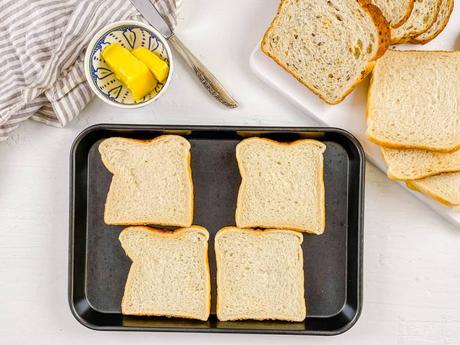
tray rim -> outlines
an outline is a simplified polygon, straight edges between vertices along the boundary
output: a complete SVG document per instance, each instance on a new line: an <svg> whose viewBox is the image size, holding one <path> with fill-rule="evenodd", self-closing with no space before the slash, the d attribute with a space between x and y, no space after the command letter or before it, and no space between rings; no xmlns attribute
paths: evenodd
<svg viewBox="0 0 460 345"><path fill-rule="evenodd" d="M322 335L330 336L342 334L352 328L361 316L363 305L363 269L364 219L365 167L366 158L365 153L358 139L346 130L334 127L318 126L247 126L225 125L171 125L149 124L98 123L83 129L75 138L70 148L69 163L69 228L68 251L68 289L67 298L70 310L75 319L86 328L98 331L128 331L198 333L220 333L253 334L298 335ZM357 304L354 316L346 325L333 331L313 330L308 331L292 330L268 330L224 328L194 328L122 326L98 326L88 321L79 314L73 301L74 293L74 269L75 257L74 253L75 217L74 211L75 189L75 156L78 146L85 137L98 130L140 130L167 131L171 130L220 131L291 132L333 132L343 136L352 143L358 155L359 161L359 179L357 187L358 191L357 235L358 241L357 250ZM341 310L330 318L340 314L347 305L346 302Z"/></svg>

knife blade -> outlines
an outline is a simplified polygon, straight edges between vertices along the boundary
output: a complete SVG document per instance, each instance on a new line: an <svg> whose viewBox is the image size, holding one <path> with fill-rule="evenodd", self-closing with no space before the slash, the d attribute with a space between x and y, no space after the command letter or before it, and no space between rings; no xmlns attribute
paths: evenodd
<svg viewBox="0 0 460 345"><path fill-rule="evenodd" d="M153 3L149 0L129 0L133 5L151 25L157 29L164 37L168 39L173 33L169 24L159 13Z"/></svg>

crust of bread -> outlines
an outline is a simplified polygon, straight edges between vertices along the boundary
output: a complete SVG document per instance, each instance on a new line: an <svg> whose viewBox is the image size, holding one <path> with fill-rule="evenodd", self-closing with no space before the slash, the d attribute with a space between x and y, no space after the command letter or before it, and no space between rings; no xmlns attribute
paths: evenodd
<svg viewBox="0 0 460 345"><path fill-rule="evenodd" d="M430 191L420 186L416 186L410 181L406 181L406 184L408 188L415 191L420 192L424 194L445 205L450 206L460 206L452 203L438 195L434 194Z"/></svg>
<svg viewBox="0 0 460 345"><path fill-rule="evenodd" d="M189 216L189 224L184 224L183 227L191 226L193 222L194 214L194 189L191 166L191 154L190 149L187 154L187 172L191 189L191 197L189 200L189 207L190 211ZM122 139L122 140L139 144L149 145L163 138L178 135L165 134L167 135L161 135L152 139L146 140L136 139L132 138L116 137L112 137L115 138ZM115 222L113 221L109 223L107 217L107 209L106 205L108 197L106 200L104 207L104 223L112 225L144 225L153 224L147 222L137 221ZM113 174L115 174L115 169L110 165L108 161L104 159L104 154L100 153L101 159L108 170ZM164 226L176 226L178 223L160 223L156 222L155 225ZM107 195L113 192L112 187L112 183L110 183L109 190Z"/></svg>
<svg viewBox="0 0 460 345"><path fill-rule="evenodd" d="M222 235L223 233L237 229L247 233L262 235L262 233L267 232L284 232L288 231L299 238L300 244L302 244L303 240L303 236L301 233L291 230L286 230L268 229L264 230L258 229L244 229L232 226L227 226L220 229L215 236L215 242L217 241L218 237ZM216 312L218 319L220 314L221 296L219 292L219 286L222 286L221 282L221 278L222 279L220 270L217 268L221 267L220 255L218 255L218 251L219 250L215 249L216 253L215 257L216 259L216 277L217 289L216 308ZM265 318L251 318L251 320L257 320L259 321L270 320ZM289 320L285 318L278 319L279 320L294 322L296 321ZM244 318L239 318L231 321L244 320L248 320ZM302 289L304 290L304 286L302 285ZM305 294L305 291L302 292Z"/></svg>
<svg viewBox="0 0 460 345"><path fill-rule="evenodd" d="M374 143L380 146L391 148L402 149L421 149L431 151L441 152L448 153L456 151L460 149L460 143L452 148L442 149L424 146L408 145L403 145L398 143L387 141L383 141L373 136L366 129L366 134L369 140ZM371 91L374 80L372 75L368 89L367 96L367 100L365 116L366 120L369 118L369 114L372 103ZM402 52L407 53L411 52L420 53L430 53L434 52L451 53L458 53L458 51L436 50L405 50ZM395 49L389 49L395 51L400 51Z"/></svg>
<svg viewBox="0 0 460 345"><path fill-rule="evenodd" d="M429 30L429 29L435 22L439 13L441 5L441 0L437 0L437 5L435 10L436 14L434 15L432 19L429 23L424 29L423 31L417 33L415 37L424 33ZM411 42L414 36L410 35L405 35L399 39L395 39L391 38L390 40L390 44L402 44L406 43Z"/></svg>
<svg viewBox="0 0 460 345"><path fill-rule="evenodd" d="M325 198L324 177L324 161L321 167L321 177L318 182L321 187L320 198L320 202L324 207L322 207L321 222L321 227L322 231L318 232L310 230L306 231L306 229L293 227L288 225L277 226L277 228L285 230L295 230L297 231L320 235L324 232L325 225L326 221L325 208ZM244 141L264 141L275 145L284 147L288 146L292 146L300 143L307 142L318 146L322 148L324 153L326 145L321 142L317 140L311 139L301 139L291 142L280 142L273 140L265 138L255 137L244 139ZM241 200L241 196L244 185L246 180L244 172L242 168L242 163L237 153L236 157L241 178L241 182L238 193L237 204L235 214L235 218L239 218L239 210L242 208L239 204L238 200ZM245 228L261 228L262 226L258 224L254 224Z"/></svg>
<svg viewBox="0 0 460 345"><path fill-rule="evenodd" d="M187 232L191 230L199 232L206 235L209 241L209 233L203 226L194 225L188 228L181 228L173 231L169 230L165 230L153 228L145 226L138 227L145 230L154 232L160 235L164 236L179 237L182 233ZM209 317L211 305L211 293L210 272L208 254L208 241L206 241L205 248L205 261L206 267L205 271L206 277L206 290L208 296L207 303L207 311L208 317L205 319L200 319L205 322ZM197 318L189 315L162 314L148 313L133 313L125 314L123 308L125 296L125 292L122 298L121 307L121 311L123 315L141 316L159 316L180 318L193 319ZM125 286L132 285L132 271L130 268L128 275ZM129 229L129 227L123 230Z"/></svg>
<svg viewBox="0 0 460 345"><path fill-rule="evenodd" d="M396 29L403 25L408 19L410 16L414 7L415 0L409 0L409 2L408 6L406 10L405 16L397 23L396 23L391 26L392 29Z"/></svg>
<svg viewBox="0 0 460 345"><path fill-rule="evenodd" d="M379 8L371 3L370 0L358 0L358 2L371 17L377 29L379 37L379 46L374 57L371 58L360 75L336 102L331 102L327 100L318 92L308 85L298 76L291 71L287 69L279 59L266 50L264 48L268 34L274 25L276 19L279 15L286 0L281 0L276 13L269 27L266 31L261 42L261 50L287 72L303 85L327 104L334 105L341 103L354 89L356 85L363 81L372 70L377 59L382 56L389 46L391 38L391 32L387 22Z"/></svg>
<svg viewBox="0 0 460 345"><path fill-rule="evenodd" d="M377 29L379 37L379 47L371 61L375 61L379 58L385 53L388 48L390 42L391 36L391 31L388 23L384 16L379 8L371 3L370 0L358 0L358 2L363 8L371 17Z"/></svg>
<svg viewBox="0 0 460 345"><path fill-rule="evenodd" d="M424 39L420 39L419 36L423 34L421 34L411 39L412 44L413 43L420 44L425 44L431 41L435 38L444 30L448 23L450 19L450 17L453 11L454 5L454 0L446 0L449 1L448 15L446 17L444 21L438 29L430 36Z"/></svg>

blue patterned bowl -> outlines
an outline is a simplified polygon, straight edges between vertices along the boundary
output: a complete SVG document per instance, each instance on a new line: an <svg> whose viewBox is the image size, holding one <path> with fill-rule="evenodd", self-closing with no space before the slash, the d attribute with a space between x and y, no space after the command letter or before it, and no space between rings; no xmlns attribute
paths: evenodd
<svg viewBox="0 0 460 345"><path fill-rule="evenodd" d="M137 108L151 103L160 97L161 94L165 92L169 84L173 70L173 64L171 50L165 38L156 30L152 27L141 22L131 21L120 21L108 25L98 32L89 44L86 52L84 64L86 77L91 88L100 99L109 104L124 108ZM154 52L166 61L169 65L169 73L165 83L158 83L154 90L139 101L134 101L129 91L115 76L108 67L101 55L103 48L112 43L118 43L128 49L131 50L137 47L142 46Z"/></svg>

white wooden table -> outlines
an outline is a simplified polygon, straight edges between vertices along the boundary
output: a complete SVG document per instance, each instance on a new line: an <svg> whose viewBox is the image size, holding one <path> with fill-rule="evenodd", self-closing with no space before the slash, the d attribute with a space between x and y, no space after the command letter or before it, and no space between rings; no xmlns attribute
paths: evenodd
<svg viewBox="0 0 460 345"><path fill-rule="evenodd" d="M302 126L315 125L308 117L255 78L249 69L248 56L273 15L266 8L267 0L198 1L185 1L179 31L184 41L201 57L238 99L241 106L236 110L226 110L207 95L183 65L179 62L169 90L158 102L144 109L127 111L110 107L99 101L93 101L77 120L64 129L56 129L29 122L16 131L7 142L0 143L0 344L137 344L182 344L186 343L217 344L247 343L256 344L288 343L329 344L383 344L387 345L460 344L460 229L453 227L380 173L371 165L367 165L364 267L364 306L361 318L351 330L342 335L334 337L271 336L100 332L91 331L80 325L70 313L67 298L68 206L69 150L74 137L84 128L95 123L205 124Z"/></svg>

